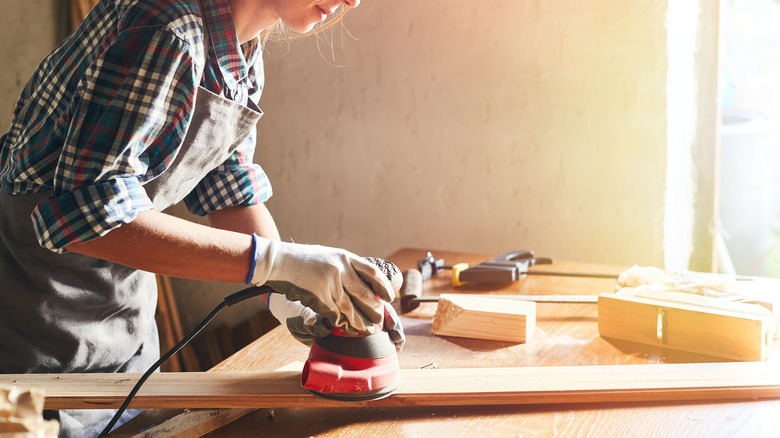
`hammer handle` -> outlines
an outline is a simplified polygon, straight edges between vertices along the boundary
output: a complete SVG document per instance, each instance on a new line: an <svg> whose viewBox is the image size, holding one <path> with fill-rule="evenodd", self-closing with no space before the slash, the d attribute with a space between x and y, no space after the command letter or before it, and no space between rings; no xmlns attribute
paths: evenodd
<svg viewBox="0 0 780 438"><path fill-rule="evenodd" d="M418 269L409 269L403 273L403 282L400 291L400 300L402 313L407 313L419 307L423 288L423 275Z"/></svg>

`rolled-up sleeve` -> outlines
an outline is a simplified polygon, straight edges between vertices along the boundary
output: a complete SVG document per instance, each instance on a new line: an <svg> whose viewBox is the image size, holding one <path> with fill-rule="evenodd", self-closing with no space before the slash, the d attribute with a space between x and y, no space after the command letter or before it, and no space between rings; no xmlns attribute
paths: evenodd
<svg viewBox="0 0 780 438"><path fill-rule="evenodd" d="M252 205L267 201L272 195L272 189L269 179L261 166L252 162L255 148L255 141L256 135L253 131L250 136L245 139L228 159L215 169L207 174L196 187L185 199L185 204L190 212L202 216L227 207L242 205Z"/></svg>
<svg viewBox="0 0 780 438"><path fill-rule="evenodd" d="M74 106L73 121L66 134L53 183L52 196L42 201L31 214L39 242L44 247L57 252L64 252L63 248L71 243L91 240L135 219L140 212L152 209L152 203L142 186L144 182L165 170L171 163L181 145L191 116L198 76L193 65L193 55L188 44L165 30L141 30L123 32L92 64L79 85L78 104Z"/></svg>
<svg viewBox="0 0 780 438"><path fill-rule="evenodd" d="M90 240L134 219L139 212L152 209L153 205L137 178L118 178L85 186L58 196L49 198L37 206L32 213L33 227L42 246L60 252L61 248L70 243Z"/></svg>

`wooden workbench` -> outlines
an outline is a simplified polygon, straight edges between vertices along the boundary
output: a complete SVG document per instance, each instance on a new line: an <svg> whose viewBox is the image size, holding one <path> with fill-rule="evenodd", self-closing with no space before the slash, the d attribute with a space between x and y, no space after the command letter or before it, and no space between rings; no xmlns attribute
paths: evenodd
<svg viewBox="0 0 780 438"><path fill-rule="evenodd" d="M437 408L422 407L258 409L210 433L209 437L298 437L315 436L394 437L398 436L517 437L578 436L597 437L689 437L780 436L780 400L764 401L692 403L651 403L635 404L486 406ZM577 303L539 303L537 309L537 330L526 344L431 336L431 320L437 304L425 302L415 311L402 317L408 342L399 357L402 368L418 368L434 363L439 368L612 365L656 363L715 362L719 359L606 340L598 335L596 305ZM581 295L615 291L616 282L609 279L542 276L531 276L505 287L467 286L452 288L448 272L441 272L425 285L424 295L448 293L529 294ZM307 359L308 348L298 343L282 328L277 328L213 368L215 372L230 371L272 370ZM556 260L552 266L540 265L532 269L592 273L619 274L623 267L564 262ZM174 411L147 411L111 436L127 436L172 416ZM402 249L388 257L402 269L416 267L417 260L425 256L426 250ZM474 264L492 257L487 255L434 251L433 255L449 264L461 262ZM778 362L776 353L770 361Z"/></svg>

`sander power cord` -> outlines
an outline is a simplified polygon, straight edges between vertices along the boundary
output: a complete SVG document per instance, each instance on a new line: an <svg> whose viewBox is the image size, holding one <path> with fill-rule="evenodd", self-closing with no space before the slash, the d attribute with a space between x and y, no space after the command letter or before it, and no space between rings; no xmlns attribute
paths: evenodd
<svg viewBox="0 0 780 438"><path fill-rule="evenodd" d="M112 430L127 408L134 397L148 378L166 361L176 353L188 343L210 323L222 309L229 307L245 300L266 293L270 293L274 291L268 286L251 286L227 296L214 309L181 340L151 366L147 370L135 385L110 421L99 435L99 437L104 437Z"/></svg>

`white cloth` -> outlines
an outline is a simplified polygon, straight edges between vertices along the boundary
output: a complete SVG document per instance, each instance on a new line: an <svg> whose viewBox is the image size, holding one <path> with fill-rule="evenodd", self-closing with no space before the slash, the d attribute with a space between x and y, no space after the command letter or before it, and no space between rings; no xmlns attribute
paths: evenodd
<svg viewBox="0 0 780 438"><path fill-rule="evenodd" d="M691 272L669 272L653 267L641 267L636 265L622 273L618 277L616 295L635 296L652 295L656 297L660 294L667 293L672 300L674 294L681 293L691 294L736 303L752 304L756 312L764 313L775 322L770 336L777 338L780 334L780 281L755 277L740 277L718 274Z"/></svg>

